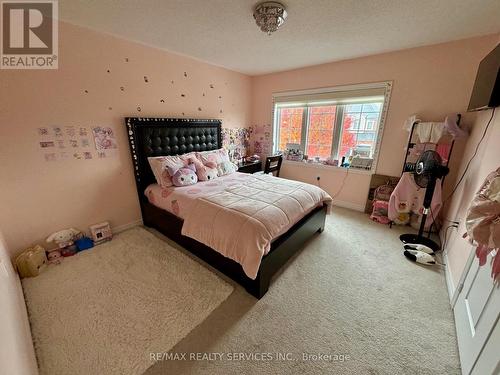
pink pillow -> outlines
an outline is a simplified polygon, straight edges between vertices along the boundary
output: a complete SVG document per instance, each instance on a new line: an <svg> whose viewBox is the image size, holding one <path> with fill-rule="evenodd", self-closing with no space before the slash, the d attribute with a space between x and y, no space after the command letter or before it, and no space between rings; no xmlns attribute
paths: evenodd
<svg viewBox="0 0 500 375"><path fill-rule="evenodd" d="M191 152L183 155L168 156L148 157L148 161L158 184L164 188L173 186L172 180L170 175L168 171L168 168L178 169L188 164L188 159L196 157L196 152Z"/></svg>
<svg viewBox="0 0 500 375"><path fill-rule="evenodd" d="M229 174L235 172L238 168L230 161L227 149L221 148L221 149L201 152L197 152L198 157L205 165L210 162L216 163L217 167L218 175L221 176Z"/></svg>
<svg viewBox="0 0 500 375"><path fill-rule="evenodd" d="M196 153L199 159L205 164L208 162L214 162L217 164L222 164L223 162L230 161L228 154L228 151L223 148L220 149L200 152Z"/></svg>

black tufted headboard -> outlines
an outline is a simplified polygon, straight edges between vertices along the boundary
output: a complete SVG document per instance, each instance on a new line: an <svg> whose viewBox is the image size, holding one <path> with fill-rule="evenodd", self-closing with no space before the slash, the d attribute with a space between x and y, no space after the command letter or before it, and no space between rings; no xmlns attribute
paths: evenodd
<svg viewBox="0 0 500 375"><path fill-rule="evenodd" d="M126 117L125 121L127 129L139 199L142 203L144 196L144 191L148 185L156 181L149 165L147 158L151 156L161 156L182 154L193 151L204 151L217 149L222 147L221 120L211 119L204 120L200 119L151 118L144 118Z"/></svg>

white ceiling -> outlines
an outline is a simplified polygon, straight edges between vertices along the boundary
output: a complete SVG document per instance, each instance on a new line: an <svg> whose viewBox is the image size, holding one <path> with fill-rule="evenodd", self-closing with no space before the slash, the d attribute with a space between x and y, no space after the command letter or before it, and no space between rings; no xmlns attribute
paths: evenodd
<svg viewBox="0 0 500 375"><path fill-rule="evenodd" d="M390 51L500 32L500 0L283 0L288 12L288 18L282 28L270 36L260 31L254 21L252 14L256 0L59 0L60 18L65 21L199 59L220 66L251 75L256 75Z"/></svg>

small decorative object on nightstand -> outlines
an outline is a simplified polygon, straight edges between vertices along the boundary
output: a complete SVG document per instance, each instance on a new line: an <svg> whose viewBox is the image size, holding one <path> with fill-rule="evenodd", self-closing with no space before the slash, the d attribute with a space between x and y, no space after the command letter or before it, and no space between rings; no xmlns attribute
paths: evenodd
<svg viewBox="0 0 500 375"><path fill-rule="evenodd" d="M112 239L112 232L110 226L108 222L101 222L103 223L96 224L89 227L94 243L94 245L97 245L101 243Z"/></svg>
<svg viewBox="0 0 500 375"><path fill-rule="evenodd" d="M245 161L238 164L238 172L245 173L254 174L252 173L258 172L262 170L262 163L259 159L254 161Z"/></svg>

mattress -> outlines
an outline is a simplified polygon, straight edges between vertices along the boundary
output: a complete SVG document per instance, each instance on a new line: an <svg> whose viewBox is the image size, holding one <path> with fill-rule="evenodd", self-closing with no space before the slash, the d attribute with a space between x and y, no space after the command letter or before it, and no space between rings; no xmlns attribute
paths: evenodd
<svg viewBox="0 0 500 375"><path fill-rule="evenodd" d="M238 185L249 181L253 178L252 174L234 172L234 173L220 177L212 181L207 181L199 182L194 185L179 187L174 186L167 188L163 188L157 184L151 184L145 189L145 194L150 203L175 215L182 219L186 217L187 212L192 208L196 199L202 197L225 190L226 188Z"/></svg>

